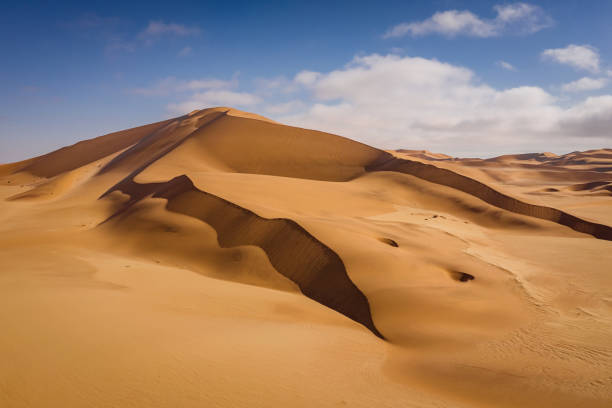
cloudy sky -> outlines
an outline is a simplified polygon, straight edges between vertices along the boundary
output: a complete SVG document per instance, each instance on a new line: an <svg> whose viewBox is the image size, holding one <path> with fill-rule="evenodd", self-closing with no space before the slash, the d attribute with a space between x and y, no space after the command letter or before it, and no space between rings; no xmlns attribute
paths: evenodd
<svg viewBox="0 0 612 408"><path fill-rule="evenodd" d="M259 2L176 2L124 2L24 2L4 5L0 17L0 86L0 162L14 161L40 154L83 139L179 115L195 109L223 105L259 113L285 123L340 134L382 148L426 149L461 156L491 156L506 153L549 151L557 153L612 146L612 1L536 1L527 3L482 1L359 1Z"/></svg>

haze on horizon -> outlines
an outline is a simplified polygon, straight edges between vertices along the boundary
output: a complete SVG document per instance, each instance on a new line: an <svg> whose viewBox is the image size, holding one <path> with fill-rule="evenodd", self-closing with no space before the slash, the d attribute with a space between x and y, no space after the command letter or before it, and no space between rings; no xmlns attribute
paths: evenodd
<svg viewBox="0 0 612 408"><path fill-rule="evenodd" d="M575 2L493 2L477 1L388 2L384 8L370 2L253 3L240 1L232 3L175 2L163 4L83 3L79 2L11 4L3 6L0 45L4 58L0 78L4 92L0 95L0 163L22 160L91 137L184 114L192 110L225 105L261 114L283 123L335 133L381 148L426 149L453 155L486 157L500 154L545 151L559 153L612 146L612 52L610 20L612 5L609 1Z"/></svg>

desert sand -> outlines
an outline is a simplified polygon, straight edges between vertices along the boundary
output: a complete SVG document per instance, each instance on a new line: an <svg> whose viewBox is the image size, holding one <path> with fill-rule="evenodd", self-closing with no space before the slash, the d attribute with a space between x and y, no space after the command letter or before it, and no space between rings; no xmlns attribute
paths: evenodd
<svg viewBox="0 0 612 408"><path fill-rule="evenodd" d="M607 407L612 405L612 149L556 155L549 153L503 156L491 159L462 159L424 151L384 151L336 135L282 125L255 114L219 107L81 142L46 155L0 166L0 407Z"/></svg>

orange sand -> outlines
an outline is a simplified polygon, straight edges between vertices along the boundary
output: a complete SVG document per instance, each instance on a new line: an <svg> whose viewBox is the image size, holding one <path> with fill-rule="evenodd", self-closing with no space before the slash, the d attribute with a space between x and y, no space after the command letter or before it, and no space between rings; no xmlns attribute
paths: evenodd
<svg viewBox="0 0 612 408"><path fill-rule="evenodd" d="M424 151L383 151L335 135L278 124L260 116L227 108L213 108L165 121L88 140L33 159L0 166L0 406L5 407L314 407L605 407L612 406L612 151L606 149L558 156L552 154L512 155L487 160L457 159Z"/></svg>

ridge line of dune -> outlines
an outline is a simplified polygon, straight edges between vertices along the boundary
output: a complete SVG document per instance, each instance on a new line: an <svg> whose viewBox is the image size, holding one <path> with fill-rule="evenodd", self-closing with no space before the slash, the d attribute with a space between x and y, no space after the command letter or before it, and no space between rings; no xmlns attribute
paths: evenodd
<svg viewBox="0 0 612 408"><path fill-rule="evenodd" d="M527 203L502 193L481 182L448 169L441 168L434 165L395 157L390 154L365 167L367 171L393 171L412 175L427 181L453 188L476 197L496 207L512 212L554 222L568 227L576 231L592 235L595 238L612 241L612 227L588 221L554 208L550 207Z"/></svg>
<svg viewBox="0 0 612 408"><path fill-rule="evenodd" d="M152 157L148 159L129 175L134 176L144 170L150 165L164 156L179 146L192 136L196 132L227 115L228 111L222 111L220 112L212 112L201 117L200 120L210 116L210 119L176 141L170 144ZM160 127L150 134L144 137L125 151L106 164L97 174L102 174L108 172L121 163L121 161L137 152L137 150L144 150L159 140L152 140L156 136L158 132L162 131L164 127ZM180 117L175 120L166 125L180 124L180 119L184 117ZM163 140L163 133L160 140Z"/></svg>
<svg viewBox="0 0 612 408"><path fill-rule="evenodd" d="M264 218L245 208L215 195L198 189L187 175L180 175L166 182L140 184L134 181L133 176L129 176L106 192L100 198L104 197L117 190L131 197L125 205L107 219L103 224L121 215L137 202L149 196L166 199L168 210L196 218L211 226L217 233L217 239L220 247L231 247L245 245L255 245L264 250L274 268L280 273L297 284L303 294L311 299L344 315L367 328L377 336L384 339L372 320L368 299L350 279L342 260L333 250L324 244L293 220L285 218Z"/></svg>
<svg viewBox="0 0 612 408"><path fill-rule="evenodd" d="M50 178L62 173L70 171L132 146L147 135L156 131L168 123L177 119L175 118L135 127L115 132L80 141L68 146L65 146L48 153L32 158L17 162L0 165L0 175L3 168L9 174L25 171L40 177ZM96 145L96 149L91 149L92 145Z"/></svg>

